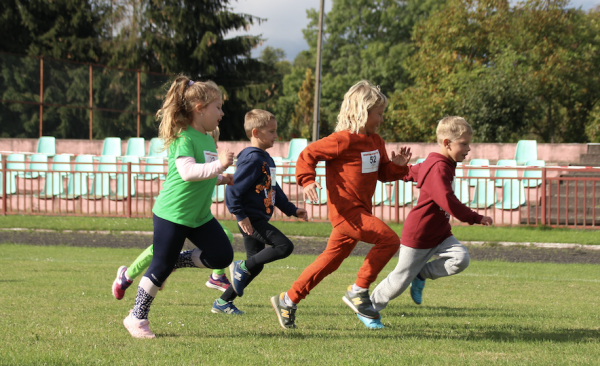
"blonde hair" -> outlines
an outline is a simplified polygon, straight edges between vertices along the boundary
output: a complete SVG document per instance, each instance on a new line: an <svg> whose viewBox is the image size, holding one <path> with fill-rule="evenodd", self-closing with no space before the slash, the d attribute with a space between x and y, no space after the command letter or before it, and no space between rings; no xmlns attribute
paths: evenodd
<svg viewBox="0 0 600 366"><path fill-rule="evenodd" d="M351 87L345 95L341 107L340 112L337 118L338 121L334 132L349 131L353 133L358 133L360 129L365 127L368 117L370 111L383 105L387 106L388 102L387 98L381 91L379 87L372 84L364 79Z"/></svg>
<svg viewBox="0 0 600 366"><path fill-rule="evenodd" d="M218 125L215 129L215 130L207 132L208 136L209 135L214 139L215 143L217 143L219 139L220 135L220 131Z"/></svg>
<svg viewBox="0 0 600 366"><path fill-rule="evenodd" d="M248 112L247 112L245 116L244 127L246 134L249 139L252 137L252 130L257 129L264 128L268 124L271 119L275 118L275 115L270 112L264 110L258 109L254 109Z"/></svg>
<svg viewBox="0 0 600 366"><path fill-rule="evenodd" d="M192 121L192 113L198 102L203 107L218 99L222 99L222 93L218 86L213 81L199 82L194 82L187 77L180 74L171 85L165 97L162 108L157 111L156 119L160 120L159 131L159 137L164 140L164 146L162 151L167 150L172 142L174 142L182 130L186 130Z"/></svg>
<svg viewBox="0 0 600 366"><path fill-rule="evenodd" d="M439 121L436 131L437 139L439 145L443 145L444 138L452 141L459 138L464 134L472 135L473 133L472 127L470 125L463 117L455 116L449 116L444 118Z"/></svg>

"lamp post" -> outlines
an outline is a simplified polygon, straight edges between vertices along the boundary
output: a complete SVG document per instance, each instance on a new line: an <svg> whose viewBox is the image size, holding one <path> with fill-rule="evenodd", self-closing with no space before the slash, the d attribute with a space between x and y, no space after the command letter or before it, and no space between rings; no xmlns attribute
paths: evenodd
<svg viewBox="0 0 600 366"><path fill-rule="evenodd" d="M321 81L321 74L322 52L322 32L323 28L324 8L324 0L320 0L320 4L319 19L316 62L315 83L314 109L313 114L313 125L312 142L318 141L319 137L320 107Z"/></svg>

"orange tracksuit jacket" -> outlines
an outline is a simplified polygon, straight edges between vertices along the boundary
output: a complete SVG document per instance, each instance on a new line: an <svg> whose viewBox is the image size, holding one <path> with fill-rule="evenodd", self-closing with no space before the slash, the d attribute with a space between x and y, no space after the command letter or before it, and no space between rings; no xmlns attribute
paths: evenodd
<svg viewBox="0 0 600 366"><path fill-rule="evenodd" d="M337 269L342 262L352 251L359 240L374 244L357 275L356 285L367 289L376 279L378 274L398 250L400 241L396 233L382 221L372 215L372 198L378 181L387 182L402 179L408 172L408 167L395 164L389 160L383 139L377 134L357 134L342 130L311 144L300 154L296 167L296 177L299 184L304 187L315 181L315 168L319 161L326 161L326 172L329 218L334 228L328 242L326 250L310 265L304 271L288 292L288 296L295 304L301 300L325 277Z"/></svg>

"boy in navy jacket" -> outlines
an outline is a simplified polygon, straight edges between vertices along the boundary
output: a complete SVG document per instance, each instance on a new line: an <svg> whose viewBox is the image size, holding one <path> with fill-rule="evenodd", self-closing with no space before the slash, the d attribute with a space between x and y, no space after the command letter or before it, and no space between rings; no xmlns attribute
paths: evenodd
<svg viewBox="0 0 600 366"><path fill-rule="evenodd" d="M260 274L265 264L288 257L293 252L293 243L282 233L269 222L275 206L288 216L295 216L306 221L308 220L306 209L299 208L290 202L277 183L275 174L276 168L275 163L266 150L272 147L277 137L277 122L273 113L256 109L246 113L244 127L252 145L238 154L233 186L228 186L226 190L226 204L230 212L236 216L239 228L243 236L247 259L233 262L230 266L232 284L219 299L215 300L211 311L215 313L244 314L233 305L233 300L238 296L243 296L244 290L253 279Z"/></svg>

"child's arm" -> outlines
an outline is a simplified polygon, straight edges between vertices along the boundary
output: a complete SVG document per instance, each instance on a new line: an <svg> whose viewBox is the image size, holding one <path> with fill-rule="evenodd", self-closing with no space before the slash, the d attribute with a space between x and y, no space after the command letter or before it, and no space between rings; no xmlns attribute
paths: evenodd
<svg viewBox="0 0 600 366"><path fill-rule="evenodd" d="M252 160L238 161L237 169L234 175L235 179L235 184L226 188L226 204L229 211L236 216L237 221L239 222L248 217L245 213L242 198L244 194L254 188L255 183L261 174L261 166L257 164L254 164Z"/></svg>
<svg viewBox="0 0 600 366"><path fill-rule="evenodd" d="M440 164L437 164L431 168L424 185L420 189L426 189L435 203L447 213L453 216L462 222L472 224L476 223L481 224L484 217L461 203L455 195L451 185L454 176L446 169L440 168ZM491 220L488 216L486 221Z"/></svg>
<svg viewBox="0 0 600 366"><path fill-rule="evenodd" d="M275 206L281 210L285 214L288 216L295 216L302 219L307 220L306 210L299 208L289 201L288 197L287 197L278 184L274 187L275 191Z"/></svg>
<svg viewBox="0 0 600 366"><path fill-rule="evenodd" d="M324 138L310 144L306 147L300 155L296 164L296 178L299 185L303 187L304 193L304 198L314 202L318 200L318 194L317 190L322 188L319 183L315 182L316 174L316 167L319 161L325 161L335 159L339 154L339 143L334 134Z"/></svg>
<svg viewBox="0 0 600 366"><path fill-rule="evenodd" d="M226 148L219 153L219 159L214 161L203 163L196 163L195 157L187 156L179 156L175 161L178 172L181 177L184 181L200 181L217 177L228 167L233 163L233 153Z"/></svg>

